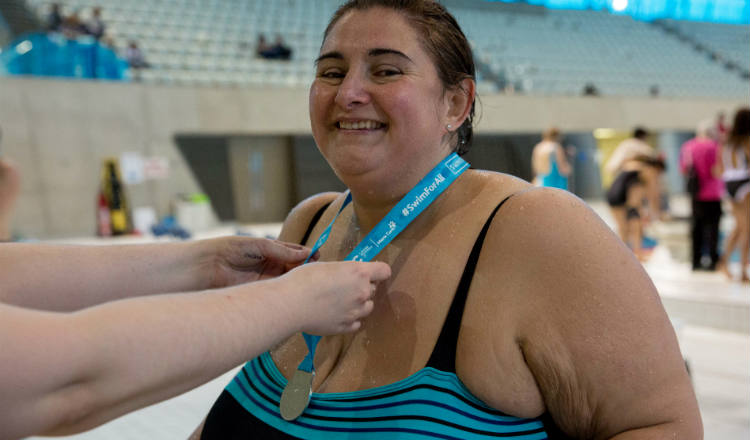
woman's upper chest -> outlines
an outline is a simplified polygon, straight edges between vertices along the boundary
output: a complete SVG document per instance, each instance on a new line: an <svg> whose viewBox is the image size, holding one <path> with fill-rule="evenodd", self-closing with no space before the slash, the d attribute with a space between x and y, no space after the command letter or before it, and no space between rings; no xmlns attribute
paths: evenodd
<svg viewBox="0 0 750 440"><path fill-rule="evenodd" d="M437 257L430 263L420 251L414 251L409 260L416 259L409 269L400 271L387 289L378 291L375 310L356 334L322 338L315 355L316 377L312 388L316 392L347 392L384 386L406 378L425 367L437 342L457 289L457 279L463 273L465 257L460 264ZM513 321L496 322L514 311L507 309L493 314L496 304L488 298L493 292L470 289L468 301L461 320L460 333L440 341L455 344L457 375L474 395L491 406L509 414L525 417L535 417L542 413L543 406L538 390L514 338L515 332ZM289 379L308 350L301 337L295 336L272 353L275 363L285 377Z"/></svg>
<svg viewBox="0 0 750 440"><path fill-rule="evenodd" d="M469 256L488 214L484 212L473 220L465 220L460 227L433 226L427 234L407 234L393 241L376 259L391 264L394 275L388 283L380 287L375 298L375 309L358 332L351 335L322 338L315 357L316 373L314 388L315 392L344 392L383 386L405 378L424 367L433 351L449 311L460 313L464 298L460 298L453 304L462 276L473 276ZM535 400L538 393L515 340L514 321L496 322L505 314L513 312L506 307L502 313L493 314L492 309L499 308L498 298L502 297L501 286L483 286L466 290L466 296L471 298L461 318L460 340L456 331L442 343L455 344L457 351L456 364L459 368L459 376L475 394L512 415L521 400L524 414L529 414L527 402ZM273 358L283 374L289 378L308 350L300 336L293 338L273 352ZM353 245L345 238L337 241L332 233L333 245L321 250L321 260L341 260ZM493 270L485 262L482 271ZM465 368L479 365L483 368Z"/></svg>
<svg viewBox="0 0 750 440"><path fill-rule="evenodd" d="M321 338L315 356L316 375L314 385L315 392L340 392L371 388L392 383L406 377L424 367L440 332L444 318L450 307L467 252L462 252L456 244L443 246L431 237L423 237L419 240L405 235L396 239L376 257L376 261L383 261L391 265L393 277L378 287L374 299L375 306L372 314L365 319L360 330L352 334ZM294 337L271 353L283 375L289 377L308 349L301 337ZM326 245L321 250L321 261L342 260L352 246L344 240L336 240L333 232L330 239L332 246ZM440 252L447 247L450 252Z"/></svg>

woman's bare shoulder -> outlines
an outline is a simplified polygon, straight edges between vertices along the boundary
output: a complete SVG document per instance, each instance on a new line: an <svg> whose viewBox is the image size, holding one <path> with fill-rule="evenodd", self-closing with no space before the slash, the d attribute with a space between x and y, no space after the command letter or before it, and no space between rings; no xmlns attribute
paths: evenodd
<svg viewBox="0 0 750 440"><path fill-rule="evenodd" d="M546 408L563 430L577 437L610 437L618 432L669 422L685 414L693 414L693 399L674 335L655 288L641 265L604 222L581 200L566 191L546 188L533 188L514 195L499 211L488 233L477 270L487 287L480 294L495 307L512 308L515 325L513 334L544 399ZM656 407L675 409L653 413L641 408L643 401ZM620 414L613 408L629 408L627 413Z"/></svg>
<svg viewBox="0 0 750 440"><path fill-rule="evenodd" d="M467 173L467 180L473 192L478 196L488 195L496 199L500 197L498 202L507 196L534 187L530 183L520 178L500 172L477 169L472 169Z"/></svg>
<svg viewBox="0 0 750 440"><path fill-rule="evenodd" d="M508 259L507 254L511 252L517 262L522 258L526 267L534 267L547 273L558 269L564 273L570 270L576 262L621 260L631 258L630 254L610 228L583 200L564 190L527 186L513 193L494 219L492 226L488 232L486 251L501 259Z"/></svg>
<svg viewBox="0 0 750 440"><path fill-rule="evenodd" d="M658 303L658 296L648 276L638 261L607 224L583 201L567 191L557 189L532 187L513 194L497 213L488 232L482 252L482 259L489 262L479 267L489 277L503 283L523 285L525 289L503 293L510 295L523 295L523 303L530 307L523 309L532 314L544 310L550 312L592 299L611 304L615 303L611 297L616 296L618 302L625 293L636 292L628 299L634 303L644 303L644 307L652 307ZM604 314L615 313L615 309L605 307L600 311ZM553 313L551 319L561 317L561 313Z"/></svg>
<svg viewBox="0 0 750 440"><path fill-rule="evenodd" d="M280 240L292 242L299 242L313 217L321 208L334 202L337 198L342 196L342 193L336 192L324 192L308 197L295 206L290 212L284 222L279 238Z"/></svg>
<svg viewBox="0 0 750 440"><path fill-rule="evenodd" d="M470 169L469 175L473 175L477 177L481 177L486 179L490 179L494 183L503 183L516 182L519 184L529 184L528 182L520 178L503 172L481 169Z"/></svg>

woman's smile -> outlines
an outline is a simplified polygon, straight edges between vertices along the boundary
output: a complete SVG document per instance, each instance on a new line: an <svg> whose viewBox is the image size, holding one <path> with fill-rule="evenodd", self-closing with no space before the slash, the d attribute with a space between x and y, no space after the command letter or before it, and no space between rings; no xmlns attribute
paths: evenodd
<svg viewBox="0 0 750 440"><path fill-rule="evenodd" d="M350 118L346 119L341 119L333 124L333 128L338 136L342 136L346 137L351 136L357 137L368 136L380 136L384 134L388 128L387 124L371 119L363 119Z"/></svg>
<svg viewBox="0 0 750 440"><path fill-rule="evenodd" d="M347 121L343 120L336 123L336 128L342 131L348 131L363 132L378 130L384 130L386 127L386 125L382 123L377 121L367 120L359 120Z"/></svg>

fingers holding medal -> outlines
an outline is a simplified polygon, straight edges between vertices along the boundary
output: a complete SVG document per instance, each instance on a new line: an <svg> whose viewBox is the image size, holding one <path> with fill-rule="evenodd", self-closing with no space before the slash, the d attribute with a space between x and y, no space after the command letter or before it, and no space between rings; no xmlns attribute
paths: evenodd
<svg viewBox="0 0 750 440"><path fill-rule="evenodd" d="M388 279L391 274L390 266L381 262L359 262L347 261L341 262L310 263L293 270L290 274L300 274L301 282L309 287L298 299L309 305L303 310L307 311L300 321L302 324L301 331L314 335L329 335L357 331L361 326L361 320L370 314L374 307L373 297L376 293L378 284ZM323 268L326 270L312 270L311 267Z"/></svg>

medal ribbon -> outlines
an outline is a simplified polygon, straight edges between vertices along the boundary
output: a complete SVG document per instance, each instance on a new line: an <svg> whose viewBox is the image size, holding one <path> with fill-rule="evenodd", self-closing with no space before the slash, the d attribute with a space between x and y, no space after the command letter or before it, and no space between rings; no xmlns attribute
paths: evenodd
<svg viewBox="0 0 750 440"><path fill-rule="evenodd" d="M370 261L400 233L450 185L468 168L469 164L454 152L442 161L434 168L411 190L395 205L392 209L370 232L343 261ZM322 337L303 333L309 351L297 369L310 373L314 371L313 361L317 344ZM334 223L341 212L353 200L350 192L337 214L314 245L310 254L305 262L327 241Z"/></svg>

